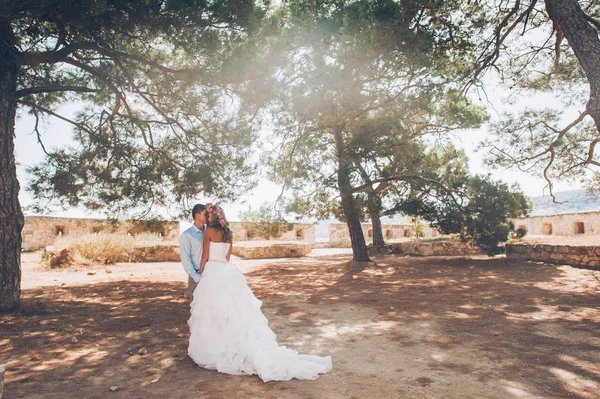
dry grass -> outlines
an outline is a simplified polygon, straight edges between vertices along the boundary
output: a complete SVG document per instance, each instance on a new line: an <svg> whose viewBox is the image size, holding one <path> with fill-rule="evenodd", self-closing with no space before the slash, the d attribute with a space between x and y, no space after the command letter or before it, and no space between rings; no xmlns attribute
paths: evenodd
<svg viewBox="0 0 600 399"><path fill-rule="evenodd" d="M128 261L135 245L135 239L129 236L98 233L100 234L88 234L75 237L74 236L62 237L56 241L55 245L59 253L65 249L70 249L74 251L76 255L75 263L87 263L80 260L84 260L96 264L101 264L105 265L114 264L120 261Z"/></svg>

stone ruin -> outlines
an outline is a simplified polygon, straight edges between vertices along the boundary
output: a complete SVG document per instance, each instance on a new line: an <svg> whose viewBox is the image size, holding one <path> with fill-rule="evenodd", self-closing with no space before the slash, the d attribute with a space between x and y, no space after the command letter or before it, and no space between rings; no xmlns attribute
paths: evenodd
<svg viewBox="0 0 600 399"><path fill-rule="evenodd" d="M179 246L180 224L176 221L112 221L100 219L83 219L42 216L26 216L22 234L23 242L22 247L23 251L36 251L52 245L57 237L83 234L112 233L129 235L145 242L170 243L175 247ZM253 235L252 231L245 228L243 222L232 222L233 240L238 243L235 254L246 258L289 257L303 256L310 252L316 243L315 224L291 224L277 237L269 239ZM547 236L594 237L600 235L600 211L532 217L512 220L516 227L527 227L528 236ZM435 255L438 251L432 245L431 254L420 247L416 250L406 247L409 243L400 243L415 238L413 226L406 224L383 224L383 233L385 241L389 243L398 243L408 252L417 255ZM515 257L568 262L568 257L561 252L566 250L562 247L558 256L554 250L532 252L516 246L508 247L509 257ZM329 242L318 244L330 247L350 248L351 244L347 224L333 223L329 227ZM588 254L589 259L583 258L576 261L569 259L571 263L583 264L594 267L600 260ZM372 224L362 223L364 238L370 243L372 236ZM435 229L425 226L423 238L435 238L440 235ZM173 248L170 261L174 261L178 254L177 248ZM581 248L576 248L573 255L580 255Z"/></svg>
<svg viewBox="0 0 600 399"><path fill-rule="evenodd" d="M175 221L117 221L102 219L93 219L40 216L25 216L25 223L22 233L22 251L36 251L52 245L59 236L74 236L88 234L111 233L132 236L139 240L153 242L168 242L179 243L179 222Z"/></svg>
<svg viewBox="0 0 600 399"><path fill-rule="evenodd" d="M22 231L22 251L37 251L53 245L57 238L63 236L75 236L85 234L111 233L132 236L136 239L150 244L153 242L170 244L174 247L179 247L180 225L179 221L115 221L103 219L85 219L43 216L25 216L25 225ZM255 235L240 222L230 222L234 243L246 242L250 244L241 249L241 254L272 257L276 255L287 253L291 256L303 256L312 249L315 240L315 226L311 224L291 224L281 231L280 235L267 241L267 238ZM151 261L179 261L178 249L171 250L166 246L160 254L150 254L144 253L143 249L138 249L140 259ZM263 248L274 247L271 251Z"/></svg>
<svg viewBox="0 0 600 399"><path fill-rule="evenodd" d="M383 224L382 227L384 240L387 242L393 242L404 241L409 239L416 238L413 226L408 224ZM329 227L329 247L351 248L351 241L348 228L346 224L338 223L332 223ZM368 244L372 242L373 232L372 224L368 223L362 223L361 225L365 239ZM437 238L439 234L437 230L428 226L423 226L423 234L421 238Z"/></svg>
<svg viewBox="0 0 600 399"><path fill-rule="evenodd" d="M511 219L516 228L525 227L529 236L571 236L569 237L583 236L600 235L600 212L583 212L579 213L572 213L538 216L534 216L523 218Z"/></svg>

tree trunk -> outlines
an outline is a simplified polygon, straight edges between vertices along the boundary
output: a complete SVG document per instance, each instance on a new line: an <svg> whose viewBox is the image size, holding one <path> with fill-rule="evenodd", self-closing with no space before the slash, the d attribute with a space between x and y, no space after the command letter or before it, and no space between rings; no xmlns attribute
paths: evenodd
<svg viewBox="0 0 600 399"><path fill-rule="evenodd" d="M349 163L346 158L345 152L345 148L341 129L335 128L334 133L338 158L338 187L339 187L343 211L346 218L350 236L353 253L353 261L358 262L370 262L366 243L362 229L358 210L356 202L352 192L350 177Z"/></svg>
<svg viewBox="0 0 600 399"><path fill-rule="evenodd" d="M385 244L383 235L380 211L378 204L377 198L375 193L371 192L368 195L368 204L369 212L372 224L373 238L373 246L377 248L382 248Z"/></svg>
<svg viewBox="0 0 600 399"><path fill-rule="evenodd" d="M338 172L338 182L340 185L340 192L342 199L342 207L346 218L350 236L353 253L353 261L360 262L370 262L368 251L361 224L356 202L350 190L349 178L348 178L346 169L340 165Z"/></svg>
<svg viewBox="0 0 600 399"><path fill-rule="evenodd" d="M585 72L590 86L590 97L588 105L588 110L596 125L599 132L600 130L600 40L597 32L586 19L586 16L577 0L545 0L546 8L549 15L553 22L563 33Z"/></svg>
<svg viewBox="0 0 600 399"><path fill-rule="evenodd" d="M16 53L11 45L13 39L9 23L5 20L0 23L0 312L10 311L18 308L20 301L20 292L21 272L20 268L21 248L21 231L24 224L24 219L18 197L20 187L17 178L14 151L14 130L17 104L14 95L17 86L18 66L16 59Z"/></svg>

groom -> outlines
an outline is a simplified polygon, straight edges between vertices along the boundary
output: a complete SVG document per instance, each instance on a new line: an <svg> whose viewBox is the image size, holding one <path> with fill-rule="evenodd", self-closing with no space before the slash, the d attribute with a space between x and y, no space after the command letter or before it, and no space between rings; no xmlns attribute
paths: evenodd
<svg viewBox="0 0 600 399"><path fill-rule="evenodd" d="M188 291L190 302L193 300L193 293L201 276L199 272L201 258L202 254L205 226L207 219L207 213L205 204L196 204L192 210L192 216L194 223L192 226L183 232L180 238L180 254L183 267L188 276Z"/></svg>

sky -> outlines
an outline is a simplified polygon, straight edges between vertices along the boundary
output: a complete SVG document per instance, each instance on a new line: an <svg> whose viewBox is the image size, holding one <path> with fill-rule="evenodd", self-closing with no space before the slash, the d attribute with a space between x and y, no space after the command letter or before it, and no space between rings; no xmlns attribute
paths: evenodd
<svg viewBox="0 0 600 399"><path fill-rule="evenodd" d="M457 147L464 149L469 159L469 168L472 174L490 173L494 177L510 184L517 182L525 194L531 196L548 195L545 180L539 176L534 176L515 170L491 169L483 165L486 153L476 151L477 145L489 135L488 128L485 124L481 128L458 132L455 136L454 142ZM21 183L21 190L19 198L22 206L30 205L33 201L31 194L25 190L28 178L25 168L43 160L44 154L36 136L33 132L35 121L33 117L21 111L18 117L16 125L16 137L15 146L18 178ZM246 210L250 207L255 208L266 202L271 203L280 195L280 187L263 178L254 190L236 202L221 204L231 221L240 220L240 212ZM52 118L45 121L40 127L44 144L48 150L64 146L72 143L72 126L66 122ZM497 87L492 87L488 93L490 101L494 109L500 112L508 109L506 98L507 94ZM530 105L558 105L551 94L541 94L533 98L525 98L510 107L520 107ZM53 216L83 217L104 217L103 213L94 213L81 209L68 209L48 213ZM557 182L553 191L557 192L583 188L582 186ZM59 109L59 113L69 116L75 114L78 109L77 104L68 104ZM199 202L209 202L211 198L198 198Z"/></svg>

